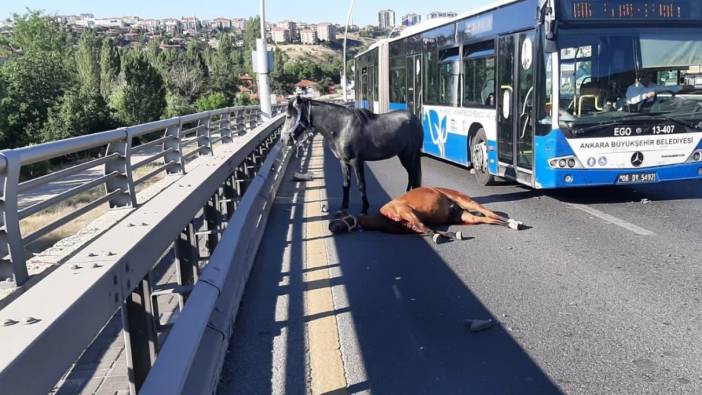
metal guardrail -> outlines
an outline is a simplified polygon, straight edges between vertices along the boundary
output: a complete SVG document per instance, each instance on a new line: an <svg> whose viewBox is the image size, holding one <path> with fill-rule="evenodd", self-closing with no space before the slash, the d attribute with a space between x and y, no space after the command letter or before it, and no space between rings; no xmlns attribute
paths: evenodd
<svg viewBox="0 0 702 395"><path fill-rule="evenodd" d="M235 312L249 268L264 229L268 212L291 152L280 140L284 117L280 116L236 139L234 144L225 144L158 195L147 201L0 311L0 338L3 344L0 354L0 393L40 394L49 391L90 344L118 309L123 321L127 361L132 394L137 392L155 361L170 360L178 344L169 341L158 358L159 323L151 272L167 251L173 249L176 258L174 262L177 280L169 292L179 294L186 306L172 333L178 339L183 339L183 328L196 327L205 332L184 343L184 352L191 352L195 342L211 340L214 332L230 333ZM200 327L204 322L216 330L212 333ZM231 295L222 298L224 286ZM227 247L217 249L218 243Z"/></svg>
<svg viewBox="0 0 702 395"><path fill-rule="evenodd" d="M195 114L27 147L0 152L0 281L10 281L16 286L23 284L28 278L25 249L27 245L107 202L110 207L138 207L136 187L159 174L185 173L187 162L197 156L213 155L213 145L220 142L231 143L235 137L244 134L261 123L260 110L256 107L233 107ZM22 235L20 221L30 216L43 212L101 185L105 187L104 194L27 235ZM40 201L28 207L19 208L18 200L21 196L98 166L104 167L102 175ZM84 152L103 150L101 156L39 177L20 181L20 175L23 168L30 165ZM154 164L155 168L137 179L133 174L142 167ZM133 155L146 153L146 157L134 163ZM279 114L285 107L275 106L273 114ZM136 146L137 141L144 142Z"/></svg>
<svg viewBox="0 0 702 395"><path fill-rule="evenodd" d="M292 153L293 149L279 142L269 155L260 172L250 186L222 237L199 281L195 286L175 326L171 331L141 391L142 394L211 394L215 393L240 303L257 251L265 230L268 217Z"/></svg>

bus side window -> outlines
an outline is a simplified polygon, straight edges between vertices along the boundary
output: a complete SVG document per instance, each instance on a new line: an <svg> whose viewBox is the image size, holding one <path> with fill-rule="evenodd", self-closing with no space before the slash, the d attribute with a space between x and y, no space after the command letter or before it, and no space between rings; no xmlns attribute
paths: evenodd
<svg viewBox="0 0 702 395"><path fill-rule="evenodd" d="M392 58L390 61L391 68L390 73L390 103L407 103L406 94L406 79L405 58Z"/></svg>
<svg viewBox="0 0 702 395"><path fill-rule="evenodd" d="M482 106L495 107L495 58L494 41L486 42L464 47L464 84L463 107L469 107Z"/></svg>

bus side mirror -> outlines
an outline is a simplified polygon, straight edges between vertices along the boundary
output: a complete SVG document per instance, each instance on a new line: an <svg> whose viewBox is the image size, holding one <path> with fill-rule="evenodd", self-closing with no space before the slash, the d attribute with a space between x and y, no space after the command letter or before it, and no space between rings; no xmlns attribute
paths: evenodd
<svg viewBox="0 0 702 395"><path fill-rule="evenodd" d="M556 39L556 23L553 14L553 9L546 0L538 10L538 21L543 25L544 45L544 51L547 53L553 53L557 52Z"/></svg>

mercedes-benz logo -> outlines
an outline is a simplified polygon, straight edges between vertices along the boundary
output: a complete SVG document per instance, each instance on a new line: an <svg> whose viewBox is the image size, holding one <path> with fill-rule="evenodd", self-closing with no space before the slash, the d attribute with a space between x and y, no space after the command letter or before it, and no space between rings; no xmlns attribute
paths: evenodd
<svg viewBox="0 0 702 395"><path fill-rule="evenodd" d="M642 152L636 152L632 155L631 162L634 167L639 167L642 165L644 158L644 156Z"/></svg>

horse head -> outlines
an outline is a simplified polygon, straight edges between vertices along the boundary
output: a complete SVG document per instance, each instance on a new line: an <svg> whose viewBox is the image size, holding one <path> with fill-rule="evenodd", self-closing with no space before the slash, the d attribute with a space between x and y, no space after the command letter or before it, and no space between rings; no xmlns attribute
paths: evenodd
<svg viewBox="0 0 702 395"><path fill-rule="evenodd" d="M298 96L288 102L288 107L285 113L285 121L284 134L286 137L292 144L297 145L298 140L303 132L312 128L312 122L311 111L312 107L309 100Z"/></svg>

